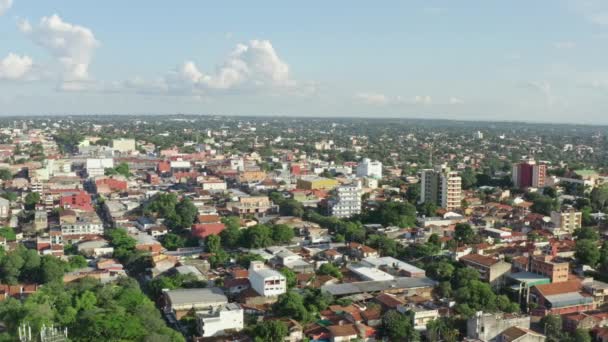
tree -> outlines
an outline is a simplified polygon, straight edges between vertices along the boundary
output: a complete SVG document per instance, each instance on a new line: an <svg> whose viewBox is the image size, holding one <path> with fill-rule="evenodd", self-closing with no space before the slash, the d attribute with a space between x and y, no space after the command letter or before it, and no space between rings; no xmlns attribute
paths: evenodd
<svg viewBox="0 0 608 342"><path fill-rule="evenodd" d="M12 179L12 174L9 169L3 168L1 169L0 170L0 179L5 181L8 180Z"/></svg>
<svg viewBox="0 0 608 342"><path fill-rule="evenodd" d="M280 269L280 273L286 278L288 288L292 288L296 286L297 284L297 278L296 273L289 269L289 268L283 267L285 268Z"/></svg>
<svg viewBox="0 0 608 342"><path fill-rule="evenodd" d="M208 235L206 239L205 244L209 253L218 253L221 249L221 240L220 236L216 235Z"/></svg>
<svg viewBox="0 0 608 342"><path fill-rule="evenodd" d="M455 271L455 267L450 263L446 261L438 261L440 262L435 262L428 265L426 269L428 276L436 280L445 281L450 280L453 276Z"/></svg>
<svg viewBox="0 0 608 342"><path fill-rule="evenodd" d="M605 208L608 203L608 184L604 184L600 186L593 189L590 194L591 204L595 210L601 211Z"/></svg>
<svg viewBox="0 0 608 342"><path fill-rule="evenodd" d="M253 335L255 339L254 342L282 342L288 334L288 329L287 325L279 320L267 320L255 325L253 329Z"/></svg>
<svg viewBox="0 0 608 342"><path fill-rule="evenodd" d="M174 233L166 233L168 234L164 235L161 241L163 246L169 250L172 251L185 247L186 239Z"/></svg>
<svg viewBox="0 0 608 342"><path fill-rule="evenodd" d="M14 202L16 201L18 197L15 193L10 191L6 191L1 195L0 196L10 201L10 202Z"/></svg>
<svg viewBox="0 0 608 342"><path fill-rule="evenodd" d="M302 217L304 213L304 208L303 204L293 199L289 199L285 200L279 204L279 210L281 215L284 216L289 216Z"/></svg>
<svg viewBox="0 0 608 342"><path fill-rule="evenodd" d="M263 248L269 246L273 243L272 237L272 233L271 229L267 226L262 224L258 224L247 229L243 235L243 245L244 245L250 248Z"/></svg>
<svg viewBox="0 0 608 342"><path fill-rule="evenodd" d="M466 167L464 171L461 173L462 187L464 189L470 189L474 187L476 185L477 181L476 175L474 171L473 171L471 167Z"/></svg>
<svg viewBox="0 0 608 342"><path fill-rule="evenodd" d="M242 233L239 227L232 226L227 224L226 227L220 234L221 241L223 246L227 248L233 248L238 246L240 241L241 241Z"/></svg>
<svg viewBox="0 0 608 342"><path fill-rule="evenodd" d="M403 314L395 310L389 310L382 317L382 328L383 335L387 337L391 341L420 341L420 335L414 328L412 322L413 321L409 314Z"/></svg>
<svg viewBox="0 0 608 342"><path fill-rule="evenodd" d="M562 341L561 340L564 335L562 327L562 320L561 316L557 315L545 315L540 321L540 327L542 327L543 331L547 338L547 341L554 342Z"/></svg>
<svg viewBox="0 0 608 342"><path fill-rule="evenodd" d="M277 314L284 317L290 317L300 322L308 322L311 318L304 304L303 296L292 290L279 296L278 300L273 307Z"/></svg>
<svg viewBox="0 0 608 342"><path fill-rule="evenodd" d="M591 227L582 227L584 228L577 229L574 233L575 237L580 240L586 239L594 241L598 241L599 239L599 234L596 229L595 229Z"/></svg>
<svg viewBox="0 0 608 342"><path fill-rule="evenodd" d="M588 239L581 239L576 241L575 250L575 257L579 263L593 267L597 264L600 259L600 251L597 247L597 243L595 241Z"/></svg>
<svg viewBox="0 0 608 342"><path fill-rule="evenodd" d="M0 237L4 237L7 241L15 241L16 239L16 233L15 233L13 228L11 227L3 227L1 228L0 229Z"/></svg>
<svg viewBox="0 0 608 342"><path fill-rule="evenodd" d="M325 263L321 265L317 271L317 274L322 275L329 275L335 278L341 279L343 276L338 267L331 263Z"/></svg>
<svg viewBox="0 0 608 342"><path fill-rule="evenodd" d="M469 224L465 223L458 223L455 227L454 238L458 241L465 244L469 244L472 243L474 238L475 238L475 234L473 230Z"/></svg>
<svg viewBox="0 0 608 342"><path fill-rule="evenodd" d="M573 335L573 341L576 342L592 342L592 339L590 334L588 330L586 329L585 329L580 328L576 329Z"/></svg>
<svg viewBox="0 0 608 342"><path fill-rule="evenodd" d="M24 200L24 203L27 209L29 210L33 209L36 204L39 203L40 199L40 194L36 192L31 192L27 194Z"/></svg>
<svg viewBox="0 0 608 342"><path fill-rule="evenodd" d="M276 243L282 244L286 244L290 243L294 236L294 232L293 229L289 226L285 224L277 224L272 227L272 240Z"/></svg>
<svg viewBox="0 0 608 342"><path fill-rule="evenodd" d="M53 256L49 255L42 256L41 264L42 282L47 283L58 281L62 281L64 273L65 266L61 260Z"/></svg>

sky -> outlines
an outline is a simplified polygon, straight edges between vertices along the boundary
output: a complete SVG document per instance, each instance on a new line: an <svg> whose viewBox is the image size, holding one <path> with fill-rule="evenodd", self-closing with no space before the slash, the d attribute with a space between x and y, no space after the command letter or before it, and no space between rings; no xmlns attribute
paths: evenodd
<svg viewBox="0 0 608 342"><path fill-rule="evenodd" d="M94 114L189 114L389 117L608 124L608 0L417 1L206 1L188 0L172 1L136 0L122 1L0 0L0 115Z"/></svg>

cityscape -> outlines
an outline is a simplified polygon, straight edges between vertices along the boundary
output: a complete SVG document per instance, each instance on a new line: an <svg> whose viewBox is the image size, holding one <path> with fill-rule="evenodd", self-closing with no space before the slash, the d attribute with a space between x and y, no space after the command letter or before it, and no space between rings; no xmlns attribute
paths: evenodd
<svg viewBox="0 0 608 342"><path fill-rule="evenodd" d="M351 1L287 3L277 1L216 3L187 0L174 3L136 0L96 3L55 0L0 0L0 342L556 342L608 342L608 145L606 43L608 35L608 4L595 0L554 0L494 2L408 1L378 3Z"/></svg>

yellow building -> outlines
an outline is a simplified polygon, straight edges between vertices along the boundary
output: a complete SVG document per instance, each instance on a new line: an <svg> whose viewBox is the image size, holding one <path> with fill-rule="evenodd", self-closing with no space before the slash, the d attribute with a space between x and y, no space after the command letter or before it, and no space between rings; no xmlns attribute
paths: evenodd
<svg viewBox="0 0 608 342"><path fill-rule="evenodd" d="M336 180L317 176L304 176L297 180L297 188L307 190L315 190L319 189L324 190L330 190L336 188L340 183Z"/></svg>

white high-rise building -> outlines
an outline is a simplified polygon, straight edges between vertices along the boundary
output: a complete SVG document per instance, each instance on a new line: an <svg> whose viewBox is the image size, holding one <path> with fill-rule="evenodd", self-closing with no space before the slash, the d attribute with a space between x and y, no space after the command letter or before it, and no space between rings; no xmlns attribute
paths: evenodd
<svg viewBox="0 0 608 342"><path fill-rule="evenodd" d="M362 202L361 199L361 187L357 184L341 185L335 189L335 195L330 199L328 204L329 214L336 217L349 217L361 213Z"/></svg>
<svg viewBox="0 0 608 342"><path fill-rule="evenodd" d="M356 173L358 177L369 177L378 179L382 179L382 163L379 161L373 161L369 158L365 158L358 164L357 168Z"/></svg>
<svg viewBox="0 0 608 342"><path fill-rule="evenodd" d="M259 294L266 297L274 297L286 293L287 287L286 278L279 272L265 266L263 262L259 261L252 261L250 264L248 277L252 288Z"/></svg>
<svg viewBox="0 0 608 342"><path fill-rule="evenodd" d="M421 170L421 194L420 203L433 203L442 208L449 210L461 208L462 194L461 178L457 172L451 171L446 165L440 165L432 169Z"/></svg>
<svg viewBox="0 0 608 342"><path fill-rule="evenodd" d="M86 162L85 168L88 176L92 178L92 177L103 176L106 168L114 168L114 163L112 158L100 158L98 159L87 159Z"/></svg>

